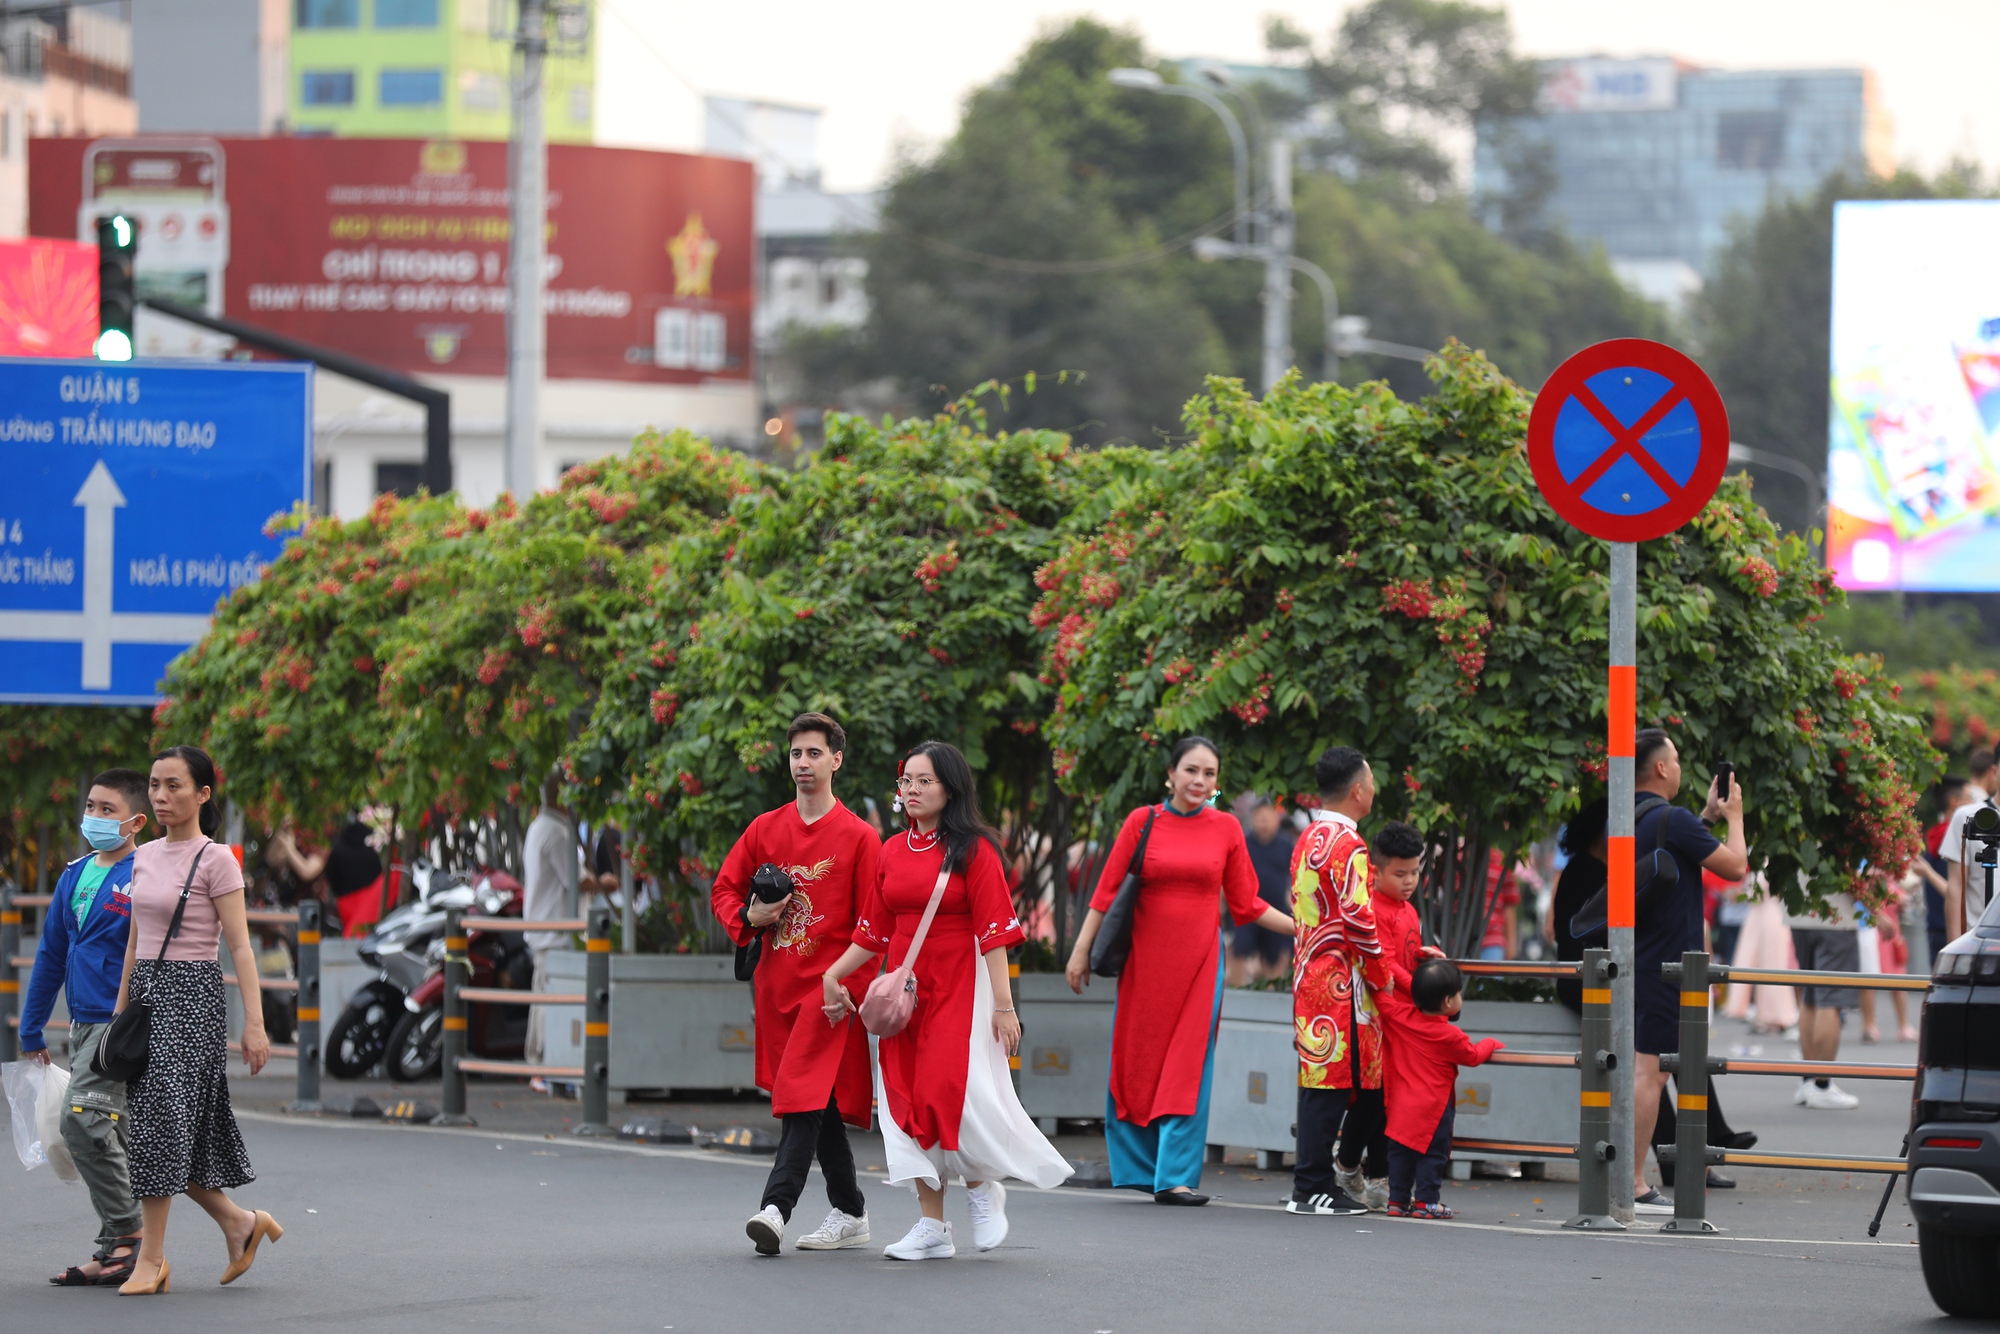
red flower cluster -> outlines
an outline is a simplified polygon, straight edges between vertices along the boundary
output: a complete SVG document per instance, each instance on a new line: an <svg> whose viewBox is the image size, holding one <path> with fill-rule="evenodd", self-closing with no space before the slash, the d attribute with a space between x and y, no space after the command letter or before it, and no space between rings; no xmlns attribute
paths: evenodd
<svg viewBox="0 0 2000 1334"><path fill-rule="evenodd" d="M676 783L687 796L700 796L704 790L703 785L697 777L687 771L681 771L676 774Z"/></svg>
<svg viewBox="0 0 2000 1334"><path fill-rule="evenodd" d="M638 498L628 493L610 495L595 486L584 488L580 495L601 523L609 525L617 523L629 514L636 505Z"/></svg>
<svg viewBox="0 0 2000 1334"><path fill-rule="evenodd" d="M517 612L517 632L525 646L531 649L547 646L553 648L553 640L562 633L553 608L548 601L523 605Z"/></svg>
<svg viewBox="0 0 2000 1334"><path fill-rule="evenodd" d="M1413 794L1421 791L1423 787L1422 782L1415 775L1413 771L1406 769L1403 776L1403 781L1407 790Z"/></svg>
<svg viewBox="0 0 2000 1334"><path fill-rule="evenodd" d="M1407 580L1393 582L1384 586L1382 592L1385 610L1400 613L1413 619L1429 619L1434 613L1438 596L1429 579L1415 581Z"/></svg>
<svg viewBox="0 0 2000 1334"><path fill-rule="evenodd" d="M375 662L372 656L366 655L356 656L352 661L353 669L364 674L372 673L375 668Z"/></svg>
<svg viewBox="0 0 2000 1334"><path fill-rule="evenodd" d="M1851 668L1843 666L1835 669L1833 681L1836 690L1843 700L1852 700L1860 686L1866 682L1866 675Z"/></svg>
<svg viewBox="0 0 2000 1334"><path fill-rule="evenodd" d="M1579 763L1579 769L1597 781L1602 782L1608 781L1608 760L1604 743L1597 741L1593 741L1586 746L1584 754Z"/></svg>
<svg viewBox="0 0 2000 1334"><path fill-rule="evenodd" d="M1247 726L1254 727L1269 717L1271 710L1268 702L1272 692L1272 682L1271 673L1261 673L1249 698L1231 706L1231 710Z"/></svg>
<svg viewBox="0 0 2000 1334"><path fill-rule="evenodd" d="M943 576L955 570L960 563L955 543L951 543L942 551L928 556L913 570L913 576L922 586L926 592L934 593L941 590Z"/></svg>
<svg viewBox="0 0 2000 1334"><path fill-rule="evenodd" d="M1274 603L1277 610L1281 615L1289 615L1294 605L1294 596L1289 588L1281 588L1275 596Z"/></svg>
<svg viewBox="0 0 2000 1334"><path fill-rule="evenodd" d="M677 693L669 690L657 689L651 695L651 708L652 716L656 724L665 725L671 724L677 715L679 700Z"/></svg>
<svg viewBox="0 0 2000 1334"><path fill-rule="evenodd" d="M928 650L929 654L938 662L945 665L950 665L952 661L950 654L943 648L932 645Z"/></svg>
<svg viewBox="0 0 2000 1334"><path fill-rule="evenodd" d="M488 650L477 672L478 680L485 685L493 685L505 670L511 659L511 650L507 645Z"/></svg>
<svg viewBox="0 0 2000 1334"><path fill-rule="evenodd" d="M1738 571L1761 597L1770 598L1777 592L1779 581L1778 573L1770 563L1762 558L1753 556L1745 560Z"/></svg>
<svg viewBox="0 0 2000 1334"><path fill-rule="evenodd" d="M1163 669L1162 674L1165 681L1169 684L1177 684L1193 675L1196 666L1183 655Z"/></svg>

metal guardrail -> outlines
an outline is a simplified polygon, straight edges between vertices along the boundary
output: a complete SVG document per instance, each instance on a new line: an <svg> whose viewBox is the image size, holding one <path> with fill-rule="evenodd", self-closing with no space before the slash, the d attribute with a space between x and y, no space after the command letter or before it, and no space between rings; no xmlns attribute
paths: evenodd
<svg viewBox="0 0 2000 1334"><path fill-rule="evenodd" d="M610 909L597 905L582 919L527 920L514 918L464 917L459 909L447 910L445 942L441 1113L433 1125L474 1125L467 1111L465 1075L480 1074L510 1077L576 1080L581 1084L583 1120L571 1133L588 1136L610 1136L608 1074L610 971ZM498 932L581 931L586 933L585 993L528 992L470 986L469 934L473 930ZM471 1057L468 1053L468 1005L475 1003L523 1005L584 1005L584 1064L578 1068Z"/></svg>
<svg viewBox="0 0 2000 1334"><path fill-rule="evenodd" d="M1662 1070L1674 1075L1677 1088L1677 1131L1675 1144L1655 1149L1661 1163L1701 1165L1702 1170L1676 1171L1675 1216L1661 1231L1690 1235L1715 1235L1719 1230L1706 1219L1706 1164L1901 1175L1906 1167L1902 1157L1721 1150L1707 1145L1708 1080L1712 1074L1731 1073L1863 1078L1913 1081L1918 1067L1885 1064L1802 1061L1769 1061L1709 1057L1710 986L1717 981L1809 986L1839 986L1888 991L1928 991L1931 979L1914 975L1711 967L1707 953L1687 952L1679 963L1664 963L1661 975L1681 988L1680 1051L1659 1057Z"/></svg>
<svg viewBox="0 0 2000 1334"><path fill-rule="evenodd" d="M260 991L297 992L296 1041L292 1044L272 1044L271 1055L294 1058L297 1063L295 1100L286 1107L293 1111L318 1111L320 1066L320 976L321 904L307 900L295 910L247 909L246 920L253 925L291 927L296 937L297 979L258 978ZM0 1018L0 1061L19 1058L18 1033L20 1022L21 968L32 970L35 958L19 954L23 908L47 908L53 904L53 894L18 894L0 886ZM45 1030L68 1032L70 1023L53 1020L45 1024ZM238 978L225 974L225 985L237 986ZM240 1054L240 1042L229 1042L229 1049Z"/></svg>

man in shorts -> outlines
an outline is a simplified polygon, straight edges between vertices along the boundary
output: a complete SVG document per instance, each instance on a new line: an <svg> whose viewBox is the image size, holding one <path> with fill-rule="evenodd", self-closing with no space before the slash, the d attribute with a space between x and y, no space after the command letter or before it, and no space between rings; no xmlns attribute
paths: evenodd
<svg viewBox="0 0 2000 1334"><path fill-rule="evenodd" d="M1798 967L1805 971L1859 972L1861 968L1853 895L1843 893L1829 897L1827 916L1788 915ZM1800 1014L1798 1029L1801 1060L1837 1061L1844 1013L1858 1008L1858 993L1855 987L1810 985L1799 988ZM1794 1092L1794 1102L1814 1110L1852 1110L1860 1101L1827 1078L1802 1078Z"/></svg>
<svg viewBox="0 0 2000 1334"><path fill-rule="evenodd" d="M1679 961L1684 952L1702 949L1705 903L1701 872L1707 868L1727 880L1741 880L1748 873L1741 784L1731 780L1729 792L1718 792L1712 780L1701 816L1673 803L1682 788L1682 769L1674 742L1659 728L1646 728L1636 733L1634 757L1636 807L1635 848L1642 859L1658 848L1675 859L1679 877L1671 888L1656 888L1639 903L1635 928L1635 1144L1650 1144L1667 1078L1659 1063L1661 1054L1678 1051L1680 988L1663 978L1662 964ZM1645 1180L1646 1154L1634 1154L1634 1209L1642 1214L1672 1214L1673 1202ZM1727 838L1718 842L1708 825L1726 819Z"/></svg>

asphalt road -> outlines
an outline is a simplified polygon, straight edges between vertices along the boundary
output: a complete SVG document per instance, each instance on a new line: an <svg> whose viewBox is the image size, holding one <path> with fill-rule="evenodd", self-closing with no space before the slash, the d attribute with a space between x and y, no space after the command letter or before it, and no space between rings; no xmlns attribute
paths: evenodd
<svg viewBox="0 0 2000 1334"><path fill-rule="evenodd" d="M115 1290L52 1290L44 1277L87 1255L91 1219L82 1188L0 1163L0 1329L18 1329L276 1330L737 1331L874 1328L1110 1332L1314 1326L1518 1330L1732 1320L1763 1332L1945 1329L1924 1290L1904 1206L1893 1203L1879 1243L1864 1238L1882 1178L1744 1172L1743 1190L1711 1196L1723 1237L1590 1236L1561 1232L1575 1189L1561 1180L1449 1182L1456 1222L1293 1218L1278 1208L1289 1175L1232 1163L1209 1172L1218 1203L1204 1210L1161 1209L1136 1193L1012 1190L1010 1240L995 1252L917 1264L886 1263L878 1253L917 1217L912 1195L868 1181L875 1244L866 1250L757 1259L741 1228L756 1206L769 1160L694 1149L580 1143L557 1129L527 1129L536 1106L508 1093L509 1127L454 1131L287 1117L261 1109L279 1091L270 1080L240 1084L244 1134L261 1177L237 1198L277 1216L288 1232L236 1286L216 1286L226 1257L212 1225L192 1205L177 1205L168 1245L175 1267L174 1293L129 1312ZM1790 1105L1788 1084L1733 1078L1723 1086L1734 1120L1757 1128L1773 1148L1895 1153L1903 1086L1856 1086L1867 1101L1857 1113L1807 1113ZM791 1234L814 1225L827 1206L815 1180ZM544 1103L543 1122L574 1115L575 1104ZM721 1109L748 1124L763 1119L755 1104ZM882 1161L872 1136L856 1146L864 1166ZM950 1214L966 1233L962 1195L954 1191ZM1867 1054L1905 1059L1893 1045Z"/></svg>

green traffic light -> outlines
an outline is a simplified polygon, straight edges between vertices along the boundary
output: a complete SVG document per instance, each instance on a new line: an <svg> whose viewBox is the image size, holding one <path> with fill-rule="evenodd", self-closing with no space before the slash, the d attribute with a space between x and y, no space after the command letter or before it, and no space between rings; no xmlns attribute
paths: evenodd
<svg viewBox="0 0 2000 1334"><path fill-rule="evenodd" d="M97 219L99 258L99 312L100 334L94 345L94 353L101 361L131 361L134 351L134 320L137 302L135 279L136 229L132 219L122 214Z"/></svg>

